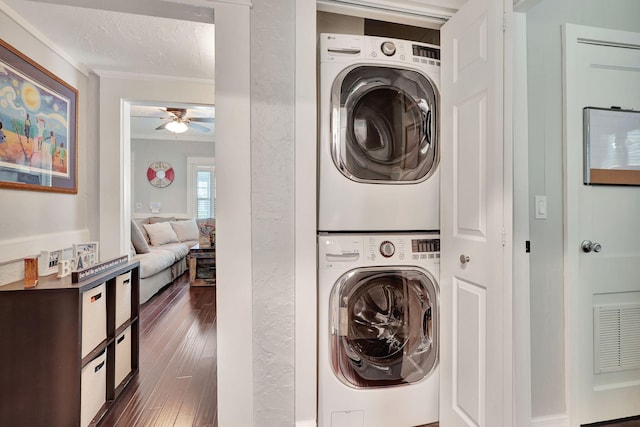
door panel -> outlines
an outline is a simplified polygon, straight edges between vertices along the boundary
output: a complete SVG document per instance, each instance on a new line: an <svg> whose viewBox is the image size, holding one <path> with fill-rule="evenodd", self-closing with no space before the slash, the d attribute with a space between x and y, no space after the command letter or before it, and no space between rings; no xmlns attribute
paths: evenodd
<svg viewBox="0 0 640 427"><path fill-rule="evenodd" d="M482 427L498 427L512 424L510 419L503 422L503 408L512 406L503 390L505 385L510 383L509 361L505 359L511 348L511 339L504 336L504 324L509 302L504 300L505 286L503 231L504 220L503 151L503 58L502 1L476 0L468 3L442 28L442 141L441 232L442 244L441 275L441 293L442 303L440 424L449 427L467 426Z"/></svg>
<svg viewBox="0 0 640 427"><path fill-rule="evenodd" d="M467 419L467 425L482 425L485 417L486 396L484 392L486 388L486 380L484 367L486 348L486 328L485 324L486 312L486 292L482 287L459 279L454 279L454 326L459 332L453 351L454 358L457 362L454 367L453 377L455 390L453 394L454 399L453 405L458 414ZM458 325L463 322L468 322L465 328Z"/></svg>
<svg viewBox="0 0 640 427"><path fill-rule="evenodd" d="M482 124L486 123L487 97L486 91L465 100L458 106L453 106L454 121L453 125L455 130L453 144L455 155L456 168L454 189L456 206L454 206L455 220L455 234L459 237L463 236L474 239L486 239L486 178L485 174L486 150L486 127Z"/></svg>

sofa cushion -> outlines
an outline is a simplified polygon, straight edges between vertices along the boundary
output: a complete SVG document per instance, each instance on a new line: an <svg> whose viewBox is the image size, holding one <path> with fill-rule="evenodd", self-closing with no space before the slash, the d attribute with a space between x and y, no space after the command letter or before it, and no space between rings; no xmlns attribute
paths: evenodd
<svg viewBox="0 0 640 427"><path fill-rule="evenodd" d="M176 260L174 252L160 249L154 249L148 253L135 255L134 260L140 261L140 278L143 279L154 275L170 267Z"/></svg>
<svg viewBox="0 0 640 427"><path fill-rule="evenodd" d="M171 243L178 242L177 236L169 222L159 222L161 223L147 224L143 224L143 226L147 232L152 246L159 246L167 243Z"/></svg>
<svg viewBox="0 0 640 427"><path fill-rule="evenodd" d="M181 242L198 240L199 236L199 230L197 225L195 219L188 219L190 220L175 221L171 221L170 223L177 236L179 241Z"/></svg>
<svg viewBox="0 0 640 427"><path fill-rule="evenodd" d="M135 248L135 252L139 254L148 253L150 250L147 240L142 231L135 221L131 220L131 242Z"/></svg>
<svg viewBox="0 0 640 427"><path fill-rule="evenodd" d="M178 243L171 243L165 244L157 248L164 251L168 251L172 252L176 260L186 257L189 252L190 246L183 242Z"/></svg>

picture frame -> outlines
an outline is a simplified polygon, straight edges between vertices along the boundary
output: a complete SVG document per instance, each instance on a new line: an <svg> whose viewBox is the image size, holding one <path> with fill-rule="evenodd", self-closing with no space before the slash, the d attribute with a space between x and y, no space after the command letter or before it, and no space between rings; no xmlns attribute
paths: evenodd
<svg viewBox="0 0 640 427"><path fill-rule="evenodd" d="M583 142L584 185L605 185L640 186L640 111L623 109L618 107L605 108L595 107L584 107L583 112Z"/></svg>
<svg viewBox="0 0 640 427"><path fill-rule="evenodd" d="M1 39L0 42L0 188L77 194L77 119L78 91L73 87Z"/></svg>
<svg viewBox="0 0 640 427"><path fill-rule="evenodd" d="M72 263L74 271L85 269L99 263L99 242L86 242L86 243L73 244L73 253Z"/></svg>
<svg viewBox="0 0 640 427"><path fill-rule="evenodd" d="M59 250L45 251L41 251L39 258L39 276L45 276L50 275L58 272L58 266L64 259L64 249L57 249Z"/></svg>

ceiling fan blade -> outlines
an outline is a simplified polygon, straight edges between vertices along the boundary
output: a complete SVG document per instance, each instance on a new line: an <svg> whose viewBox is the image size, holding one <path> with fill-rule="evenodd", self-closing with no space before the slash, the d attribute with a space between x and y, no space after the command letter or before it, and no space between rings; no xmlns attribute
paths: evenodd
<svg viewBox="0 0 640 427"><path fill-rule="evenodd" d="M189 121L194 122L212 123L216 120L213 118L195 118L191 117L190 116Z"/></svg>
<svg viewBox="0 0 640 427"><path fill-rule="evenodd" d="M189 123L188 126L192 129L201 132L210 132L210 129L196 123Z"/></svg>
<svg viewBox="0 0 640 427"><path fill-rule="evenodd" d="M166 125L169 122L165 122L163 123L159 126L156 128L155 129L155 130L159 130L164 129Z"/></svg>

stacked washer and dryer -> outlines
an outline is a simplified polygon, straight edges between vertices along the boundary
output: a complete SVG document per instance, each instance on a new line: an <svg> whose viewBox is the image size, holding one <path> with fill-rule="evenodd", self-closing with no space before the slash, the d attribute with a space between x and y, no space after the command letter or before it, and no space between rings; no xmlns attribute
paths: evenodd
<svg viewBox="0 0 640 427"><path fill-rule="evenodd" d="M438 339L439 318L438 289L440 254L439 223L439 147L438 134L440 54L439 47L422 43L378 37L322 34L320 38L320 113L318 214L318 427L410 427L437 421L439 400Z"/></svg>

